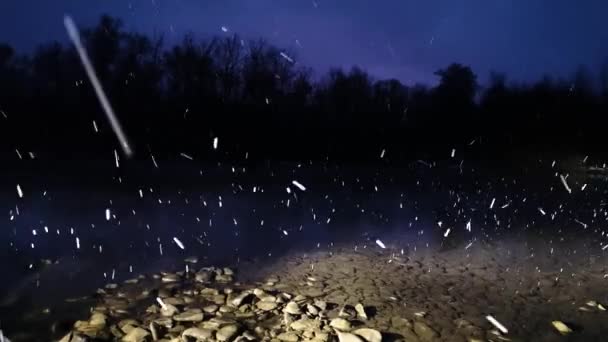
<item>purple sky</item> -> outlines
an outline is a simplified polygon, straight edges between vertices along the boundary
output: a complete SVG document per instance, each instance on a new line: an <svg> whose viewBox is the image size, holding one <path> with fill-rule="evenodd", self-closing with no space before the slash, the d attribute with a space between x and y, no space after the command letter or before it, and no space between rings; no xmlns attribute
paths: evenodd
<svg viewBox="0 0 608 342"><path fill-rule="evenodd" d="M318 75L331 66L349 67L356 64L364 68L377 78L397 78L407 83L435 81L434 71L452 62L458 62L470 65L483 82L491 69L506 72L511 80L525 81L538 79L545 73L560 76L570 76L581 63L595 70L608 56L608 26L605 22L608 11L608 0L588 0L577 2L569 0L296 0L85 0L1 0L0 5L0 41L9 42L21 52L28 51L37 44L54 40L67 41L62 19L69 12L80 27L95 24L101 12L122 18L127 29L148 33L161 32L174 41L188 31L204 36L237 33L245 38L265 38L278 46L294 51L298 62L312 67ZM229 33L222 32L221 26L229 28Z"/></svg>

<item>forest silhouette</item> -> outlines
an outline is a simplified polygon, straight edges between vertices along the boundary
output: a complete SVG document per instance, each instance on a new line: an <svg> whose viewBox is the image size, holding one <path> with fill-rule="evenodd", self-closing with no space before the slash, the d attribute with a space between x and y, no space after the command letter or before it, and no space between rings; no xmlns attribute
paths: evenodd
<svg viewBox="0 0 608 342"><path fill-rule="evenodd" d="M452 149L469 149L470 158L502 158L508 153L526 152L530 150L602 152L608 109L608 63L595 75L582 66L568 79L554 79L548 76L529 84L510 83L504 74L493 73L488 84L481 88L471 67L455 63L437 71L438 83L434 88L420 84L406 85L395 79L375 80L362 69L355 67L350 70L333 69L314 80L311 70L295 62L297 56L261 40L244 41L236 35L200 40L189 34L176 46L166 46L163 39L125 31L119 19L103 15L96 26L82 31L85 45L103 86L135 149L135 158L148 158L152 151L160 158L178 158L181 152L202 159L213 157L289 160L326 159L361 161L379 160L382 149L387 151L385 159L406 160L428 156L448 158ZM39 154L71 157L111 155L118 145L73 46L54 42L39 47L29 56L17 55L10 45L0 44L0 145L3 152L32 151ZM220 153L212 148L212 139L219 137Z"/></svg>

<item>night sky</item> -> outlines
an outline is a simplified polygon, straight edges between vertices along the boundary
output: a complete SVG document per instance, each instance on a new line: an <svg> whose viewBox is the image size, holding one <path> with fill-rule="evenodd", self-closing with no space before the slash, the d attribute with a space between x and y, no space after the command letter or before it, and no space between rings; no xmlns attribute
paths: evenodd
<svg viewBox="0 0 608 342"><path fill-rule="evenodd" d="M71 14L80 27L94 24L102 12L121 17L127 29L148 33L163 33L168 40L174 42L186 32L191 31L202 37L237 33L246 39L262 37L295 53L297 61L314 69L317 75L331 66L349 67L354 64L362 66L377 78L397 78L407 83L418 81L429 83L434 81L433 71L452 62L470 64L483 82L491 69L506 72L511 80L537 80L545 73L567 77L573 74L578 65L584 64L595 70L608 56L608 25L604 23L608 10L608 1L590 0L579 2L560 0L529 0L525 1L503 0L415 0L289 0L228 0L214 1L192 0L117 0L95 1L67 0L0 0L0 41L9 42L21 52L27 52L40 43L54 40L67 41L62 19L65 13ZM222 31L222 26L230 29L227 33Z"/></svg>

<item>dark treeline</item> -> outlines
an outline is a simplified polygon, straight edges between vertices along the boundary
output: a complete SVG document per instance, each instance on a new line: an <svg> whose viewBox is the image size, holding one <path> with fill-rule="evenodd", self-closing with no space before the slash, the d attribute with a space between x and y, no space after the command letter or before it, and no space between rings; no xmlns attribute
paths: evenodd
<svg viewBox="0 0 608 342"><path fill-rule="evenodd" d="M104 15L96 27L83 32L87 50L110 100L134 146L137 158L148 158L150 151L159 156L175 156L182 152L201 158L217 152L212 149L212 138L219 137L221 153L234 157L249 154L249 158L377 160L383 148L390 157L418 157L423 153L440 153L447 158L452 148L475 150L479 157L502 157L507 151L524 151L532 148L598 150L603 144L603 131L608 121L608 66L596 77L582 67L570 80L554 80L547 77L533 84L511 84L501 74L493 74L487 87L481 88L473 71L465 65L452 64L436 72L439 82L437 86L405 85L396 80L374 80L358 67L346 72L336 68L314 82L310 70L294 63L295 56L260 40L246 42L235 36L199 41L187 35L179 45L167 48L162 40L124 31L119 20ZM70 156L110 155L118 145L84 72L73 46L52 43L40 47L30 56L18 56L9 45L0 45L0 144L3 150ZM100 131L95 133L93 120Z"/></svg>

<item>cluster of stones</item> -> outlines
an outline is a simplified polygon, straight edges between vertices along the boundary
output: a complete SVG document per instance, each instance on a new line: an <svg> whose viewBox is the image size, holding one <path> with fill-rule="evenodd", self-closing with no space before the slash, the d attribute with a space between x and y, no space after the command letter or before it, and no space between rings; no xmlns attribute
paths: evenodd
<svg viewBox="0 0 608 342"><path fill-rule="evenodd" d="M247 288L238 283L233 283L233 273L232 269L208 267L195 272L162 273L154 276L159 287L153 289L145 288L133 294L123 291L115 283L97 291L101 298L100 304L93 309L89 320L76 322L71 332L64 336L59 342L76 342L96 340L108 340L128 342L158 341L163 342L216 342L238 342L259 341L282 342L328 342L336 339L340 342L382 342L382 336L379 331L364 327L367 316L366 310L362 304L351 306L341 306L308 296L291 294L280 290L277 279L269 279L265 286L254 288ZM126 284L136 284L146 277L127 280Z"/></svg>

